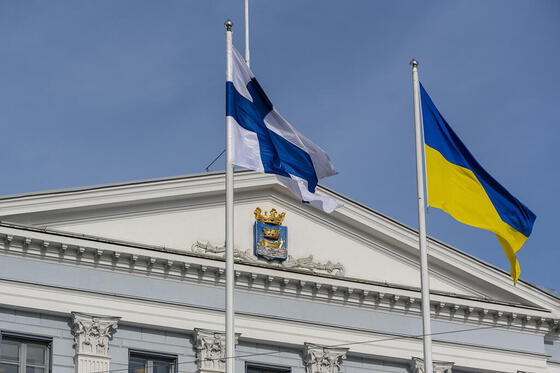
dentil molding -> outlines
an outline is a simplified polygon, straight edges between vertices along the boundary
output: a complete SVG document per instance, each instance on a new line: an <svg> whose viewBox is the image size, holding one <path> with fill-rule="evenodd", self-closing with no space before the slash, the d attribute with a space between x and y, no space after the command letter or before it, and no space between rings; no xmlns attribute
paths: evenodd
<svg viewBox="0 0 560 373"><path fill-rule="evenodd" d="M0 233L0 255L21 256L26 258L98 268L130 273L147 274L180 281L195 281L221 285L225 284L222 246L196 241L190 248L180 252L170 249L148 249L142 246L132 248L113 244L88 241L67 243L63 237L56 237L50 234L25 232L26 235ZM282 266L270 266L257 261L252 253L247 251L237 251L235 277L236 287L249 290L335 303L389 311L419 316L421 301L417 290L396 288L388 285L371 284L344 277L340 274L328 274L331 269L336 272L339 263L319 262L310 257L293 259ZM560 331L560 320L552 317L547 310L531 310L525 307L519 308L515 305L494 304L483 300L468 300L433 294L431 302L431 314L434 319L442 318L478 326L483 325L546 334L551 338L557 338ZM264 270L282 269L274 274L260 273L254 270L250 265L255 265ZM300 276L310 276L307 280Z"/></svg>

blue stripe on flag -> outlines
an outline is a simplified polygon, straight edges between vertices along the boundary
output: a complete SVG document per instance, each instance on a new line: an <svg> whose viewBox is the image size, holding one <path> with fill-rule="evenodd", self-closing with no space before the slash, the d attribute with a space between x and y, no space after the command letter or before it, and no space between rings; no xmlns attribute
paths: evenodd
<svg viewBox="0 0 560 373"><path fill-rule="evenodd" d="M420 83L425 144L440 152L447 161L461 167L471 170L483 187L502 220L527 237L531 234L536 215L508 191L481 166L449 125L435 106L424 87Z"/></svg>
<svg viewBox="0 0 560 373"><path fill-rule="evenodd" d="M311 158L308 153L292 143L266 127L264 119L273 108L271 103L254 77L246 86L254 102L249 101L238 92L232 82L226 82L226 115L234 118L240 126L249 131L256 133L258 138L261 158L265 173L272 173L282 176L289 177L293 175L306 180L308 184L308 190L314 194L318 179Z"/></svg>

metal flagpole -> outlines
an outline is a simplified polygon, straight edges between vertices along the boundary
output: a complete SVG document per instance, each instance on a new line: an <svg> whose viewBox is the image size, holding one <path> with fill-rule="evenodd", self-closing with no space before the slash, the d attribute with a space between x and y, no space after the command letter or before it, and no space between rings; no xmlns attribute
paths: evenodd
<svg viewBox="0 0 560 373"><path fill-rule="evenodd" d="M225 208L226 216L226 225L225 229L226 235L226 295L225 299L226 317L225 321L226 337L226 373L234 373L235 359L234 360L235 352L234 309L234 255L233 251L234 227L234 221L233 166L232 162L233 158L232 124L231 122L232 118L226 115L226 204ZM226 77L227 81L232 81L232 32L233 22L229 19L225 22L226 32Z"/></svg>
<svg viewBox="0 0 560 373"><path fill-rule="evenodd" d="M245 0L245 59L248 66L250 67L250 59L249 38L249 0Z"/></svg>
<svg viewBox="0 0 560 373"><path fill-rule="evenodd" d="M432 360L432 347L430 317L429 284L426 231L425 199L424 194L424 173L423 150L423 136L421 128L420 99L420 93L417 67L418 63L414 58L410 63L412 70L414 116L416 147L416 163L417 185L418 207L419 240L421 268L421 294L422 310L423 332L424 372L427 373L432 373L433 369Z"/></svg>

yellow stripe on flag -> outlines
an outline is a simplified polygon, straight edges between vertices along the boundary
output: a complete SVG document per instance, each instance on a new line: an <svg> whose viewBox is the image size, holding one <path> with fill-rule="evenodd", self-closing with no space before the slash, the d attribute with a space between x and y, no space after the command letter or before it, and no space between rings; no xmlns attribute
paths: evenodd
<svg viewBox="0 0 560 373"><path fill-rule="evenodd" d="M428 205L441 209L460 222L480 228L492 231L496 234L511 265L511 276L516 283L520 274L520 267L515 255L527 238L502 220L483 187L473 172L468 169L449 162L436 150L425 144L428 201Z"/></svg>

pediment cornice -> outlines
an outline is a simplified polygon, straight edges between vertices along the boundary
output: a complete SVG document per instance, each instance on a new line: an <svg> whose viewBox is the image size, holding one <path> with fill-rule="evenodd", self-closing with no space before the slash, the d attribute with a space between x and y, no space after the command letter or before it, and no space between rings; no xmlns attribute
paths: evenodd
<svg viewBox="0 0 560 373"><path fill-rule="evenodd" d="M187 198L193 200L219 196L223 199L224 181L223 172L211 173L125 183L29 194L0 198L3 220L15 215L22 216L60 213L63 217L68 211L93 210L110 206L120 207L137 205L159 201L176 202ZM416 257L418 253L416 231L382 214L323 187L319 187L320 193L332 196L344 202L344 206L328 216L314 209L296 202L279 184L274 176L261 174L250 171L237 171L235 175L235 185L237 196L243 198L243 194L265 193L273 200L279 201L294 208L301 214L322 224L326 227L385 252L412 268L417 266ZM449 246L430 238L428 242L430 266L435 269L432 274L444 282L454 283L457 288L463 289L465 294L486 294L485 288L491 288L511 299L518 299L527 303L558 311L560 300L521 280L513 287L507 273ZM431 263L443 263L439 268ZM459 276L462 280L455 280Z"/></svg>
<svg viewBox="0 0 560 373"><path fill-rule="evenodd" d="M108 208L121 211L126 207L163 203L168 211L182 201L189 200L188 206L216 206L223 203L224 173L213 173L75 189L31 194L0 198L3 220L12 216L24 216L23 221L45 214L50 216L48 220L56 213L63 219L78 211L97 211ZM418 252L416 231L397 221L323 187L319 187L320 193L330 195L344 202L344 206L328 216L295 200L279 184L273 176L247 171L239 171L235 175L236 200L249 201L257 195L294 209L298 214L322 225L326 228L388 255L409 268L416 269ZM429 238L428 245L431 274L442 283L453 284L456 292L509 300L552 310L553 314L560 318L560 300L521 280L513 287L509 275L505 272L434 239ZM38 220L34 226L42 226ZM121 246L127 246L125 241Z"/></svg>
<svg viewBox="0 0 560 373"><path fill-rule="evenodd" d="M0 254L73 265L159 277L174 281L182 281L222 286L225 280L222 253L200 253L145 246L129 243L117 243L102 239L82 238L68 234L47 232L0 224ZM416 316L420 316L420 294L419 289L348 278L340 274L321 273L300 268L282 268L238 258L235 271L236 287L248 291L265 293L270 295L289 297ZM431 293L431 310L433 318L481 327L505 328L540 334L558 335L560 319L546 309L458 296L451 294Z"/></svg>
<svg viewBox="0 0 560 373"><path fill-rule="evenodd" d="M176 202L187 199L223 198L224 182L223 172L153 180L7 197L0 199L3 217L47 214L61 212L62 216L69 211L105 208L109 206L119 207L143 204L158 201ZM322 224L329 229L361 242L368 246L392 256L412 268L418 266L415 259L418 254L416 231L386 216L323 187L319 187L320 193L333 196L343 201L345 205L329 216L299 203L289 196L273 176L247 171L242 171L235 174L236 197L245 198L256 193L266 194L270 200L280 202L297 210L299 214ZM505 272L434 239L429 239L428 244L430 265L433 270L433 276L444 282L453 283L459 291L469 294L485 294L487 288L492 290L491 294L498 294L497 298L515 299L526 304L538 305L543 308L550 309L560 317L560 299L552 296L521 280L513 287L509 275ZM223 203L214 199L210 204Z"/></svg>

